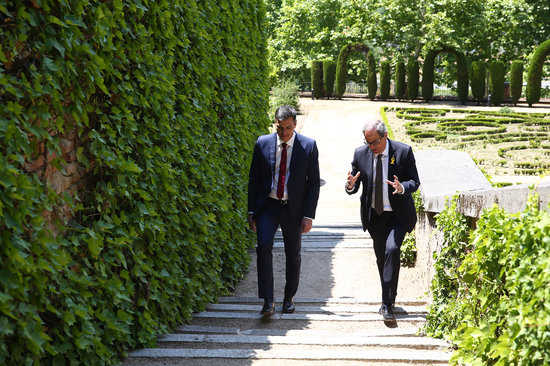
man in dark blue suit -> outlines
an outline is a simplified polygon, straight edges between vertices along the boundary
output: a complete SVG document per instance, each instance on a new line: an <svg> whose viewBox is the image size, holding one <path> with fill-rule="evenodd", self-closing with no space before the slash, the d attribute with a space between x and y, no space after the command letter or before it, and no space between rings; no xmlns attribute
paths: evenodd
<svg viewBox="0 0 550 366"><path fill-rule="evenodd" d="M318 152L315 140L296 133L296 112L291 106L280 106L275 113L276 133L260 136L255 145L250 169L248 189L248 226L257 233L257 264L259 297L264 299L262 314L267 317L274 313L272 249L275 232L280 225L283 234L286 262L286 281L283 305L283 313L292 313L295 309L293 298L298 288L301 262L301 234L310 231L315 214L320 187Z"/></svg>
<svg viewBox="0 0 550 366"><path fill-rule="evenodd" d="M382 290L382 303L380 311L385 320L394 319L393 308L396 298L400 264L400 248L406 233L412 231L416 223L417 218L412 193L417 190L420 184L412 148L405 144L388 139L386 126L381 121L371 118L363 128L365 145L356 149L352 163L352 170L348 174L345 189L348 194L353 194L357 192L362 182L363 188L361 196L361 218L363 230L368 230L372 238L377 262Z"/></svg>

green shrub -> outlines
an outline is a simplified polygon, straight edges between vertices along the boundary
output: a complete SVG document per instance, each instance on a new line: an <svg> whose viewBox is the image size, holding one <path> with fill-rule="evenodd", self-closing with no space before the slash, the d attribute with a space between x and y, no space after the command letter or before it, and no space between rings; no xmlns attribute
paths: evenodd
<svg viewBox="0 0 550 366"><path fill-rule="evenodd" d="M439 50L432 50L428 51L423 65L422 94L424 100L428 101L432 99L433 95L434 65L435 56L442 52L454 54L457 62L457 90L458 98L463 104L466 103L468 96L468 75L467 64L465 56L454 48L446 46Z"/></svg>
<svg viewBox="0 0 550 366"><path fill-rule="evenodd" d="M422 92L422 96L425 101L430 101L433 97L433 93L434 71L434 64L435 58L439 52L435 50L430 50L427 54L424 60L422 71L422 80L421 84Z"/></svg>
<svg viewBox="0 0 550 366"><path fill-rule="evenodd" d="M114 365L128 350L154 344L158 335L180 325L209 302L234 287L247 268L248 248L253 245L253 236L245 230L247 177L250 155L258 134L267 132L268 82L263 0L225 1L226 9L213 0L138 1L58 1L2 2L0 118L0 359L1 365ZM31 172L26 163L43 157L54 157L46 166L70 175L74 166L83 177L65 193L58 193L44 180L43 171ZM75 134L75 155L70 166L65 159L66 135Z"/></svg>
<svg viewBox="0 0 550 366"><path fill-rule="evenodd" d="M505 64L500 61L494 61L489 64L490 81L489 86L489 91L491 98L491 103L495 105L500 105L504 98L504 90L505 68Z"/></svg>
<svg viewBox="0 0 550 366"><path fill-rule="evenodd" d="M368 46L358 43L343 46L340 51L338 58L336 70L335 87L334 97L338 98L342 98L345 91L346 86L347 64L347 60L349 53L357 51L367 54L369 50Z"/></svg>
<svg viewBox="0 0 550 366"><path fill-rule="evenodd" d="M311 62L311 69L312 91L312 98L315 99L323 98L325 94L323 88L323 61L319 60L316 60Z"/></svg>
<svg viewBox="0 0 550 366"><path fill-rule="evenodd" d="M298 111L299 109L299 86L295 81L291 80L283 80L281 83L273 87L269 101L270 107L268 117L272 121L274 118L275 112L278 107L282 105L289 105L293 107Z"/></svg>
<svg viewBox="0 0 550 366"><path fill-rule="evenodd" d="M384 100L388 99L390 93L391 79L391 64L389 60L385 60L381 62L380 79L380 99Z"/></svg>
<svg viewBox="0 0 550 366"><path fill-rule="evenodd" d="M523 62L519 60L514 60L511 65L511 93L512 101L515 106L521 97L523 84Z"/></svg>
<svg viewBox="0 0 550 366"><path fill-rule="evenodd" d="M326 96L333 97L336 68L336 63L331 60L323 60L323 84Z"/></svg>
<svg viewBox="0 0 550 366"><path fill-rule="evenodd" d="M418 61L414 58L409 58L407 65L407 99L414 101L418 97L419 77L419 65Z"/></svg>
<svg viewBox="0 0 550 366"><path fill-rule="evenodd" d="M547 57L550 53L550 39L549 39L538 46L533 55L529 65L527 80L526 96L527 102L530 106L540 100L541 88L541 82L543 67L545 61Z"/></svg>
<svg viewBox="0 0 550 366"><path fill-rule="evenodd" d="M405 97L406 88L405 83L406 71L404 63L402 59L398 59L396 63L395 75L394 79L395 83L395 97L398 99L404 99Z"/></svg>
<svg viewBox="0 0 550 366"><path fill-rule="evenodd" d="M476 100L479 105L485 95L486 79L486 66L484 62L480 61L472 61L471 89L474 100Z"/></svg>
<svg viewBox="0 0 550 366"><path fill-rule="evenodd" d="M377 79L376 62L372 50L368 52L367 56L368 68L367 72L368 94L369 98L373 101L376 97L377 87Z"/></svg>

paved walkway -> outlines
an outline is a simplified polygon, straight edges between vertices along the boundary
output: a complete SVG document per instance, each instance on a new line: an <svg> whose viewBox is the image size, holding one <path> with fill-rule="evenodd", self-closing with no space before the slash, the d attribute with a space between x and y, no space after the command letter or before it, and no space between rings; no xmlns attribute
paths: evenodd
<svg viewBox="0 0 550 366"><path fill-rule="evenodd" d="M301 283L296 298L296 314L280 314L284 283L284 252L280 235L276 237L274 253L275 297L278 302L277 313L267 322L260 318L261 301L257 298L257 281L254 250L248 274L235 291L234 296L219 299L219 303L209 305L205 311L196 314L190 323L159 339L158 348L139 350L132 353L124 366L147 365L254 365L258 366L287 365L389 365L413 363L423 365L446 364L450 356L445 342L417 335L418 330L425 320L427 297L423 270L419 268L402 268L398 290L396 322L384 323L378 313L381 293L371 238L361 230L359 222L359 195L349 196L345 193L343 187L354 149L362 143L361 132L365 114L378 112L382 104L365 101L325 101L314 106L311 100L304 99L298 127L301 133L316 138L319 147L321 176L323 182L314 229L303 238Z"/></svg>

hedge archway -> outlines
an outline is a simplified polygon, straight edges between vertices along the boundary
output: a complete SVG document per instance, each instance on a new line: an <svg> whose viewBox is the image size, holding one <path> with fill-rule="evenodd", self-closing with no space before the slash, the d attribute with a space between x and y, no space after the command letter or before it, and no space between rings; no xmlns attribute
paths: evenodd
<svg viewBox="0 0 550 366"><path fill-rule="evenodd" d="M345 91L345 84L347 72L347 63L348 55L352 52L358 51L362 52L366 56L369 51L369 47L363 44L359 43L351 44L343 46L338 57L336 71L336 75L334 96L341 99Z"/></svg>
<svg viewBox="0 0 550 366"><path fill-rule="evenodd" d="M529 67L527 79L527 85L526 96L527 102L531 107L533 103L537 103L540 99L542 70L544 62L546 58L550 53L550 40L547 40L537 47L533 56L530 62Z"/></svg>
<svg viewBox="0 0 550 366"><path fill-rule="evenodd" d="M468 95L468 74L466 58L463 54L451 47L444 47L437 50L432 50L427 53L423 66L422 79L422 95L425 101L431 100L433 96L434 63L436 56L441 53L449 53L454 54L457 60L457 86L458 98L463 104L467 101Z"/></svg>

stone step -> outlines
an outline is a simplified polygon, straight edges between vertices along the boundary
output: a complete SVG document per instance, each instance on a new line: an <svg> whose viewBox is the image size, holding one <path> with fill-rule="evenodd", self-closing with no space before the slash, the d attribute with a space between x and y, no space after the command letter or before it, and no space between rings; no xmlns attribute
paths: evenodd
<svg viewBox="0 0 550 366"><path fill-rule="evenodd" d="M313 249L373 249L373 244L372 239L368 238L369 239L355 240L333 241L306 241L302 241L302 250ZM284 248L284 244L283 241L275 241L272 248Z"/></svg>
<svg viewBox="0 0 550 366"><path fill-rule="evenodd" d="M376 305L380 306L380 299L365 298L343 297L322 298L302 297L295 297L293 300L295 304L327 305L331 304L346 304L369 305ZM235 296L218 297L218 303L245 304L263 304L263 300L257 297ZM418 306L427 305L426 300L412 299L399 299L396 302L396 306ZM276 303L282 303L283 299L275 298Z"/></svg>
<svg viewBox="0 0 550 366"><path fill-rule="evenodd" d="M382 337L369 336L347 335L342 334L329 336L323 335L300 334L276 336L256 335L244 335L240 334L236 335L218 334L169 334L159 338L159 347L172 347L185 348L185 343L192 343L199 344L200 348L204 348L209 344L220 346L231 344L233 348L254 345L259 348L265 345L316 345L328 347L341 346L388 347L393 347L413 349L448 349L448 344L444 341L427 337L408 336Z"/></svg>
<svg viewBox="0 0 550 366"><path fill-rule="evenodd" d="M235 328L212 326L206 326L184 325L176 329L176 332L191 334L229 334L273 336L312 336L335 337L339 336L376 337L422 337L415 329L389 328L385 327L368 331L342 332L317 329L316 330L306 329L292 329L286 330L274 328L254 329L248 329L246 330L234 327Z"/></svg>
<svg viewBox="0 0 550 366"><path fill-rule="evenodd" d="M447 363L450 358L450 353L442 350L420 350L376 348L372 349L359 349L347 347L334 347L328 348L324 347L290 346L275 346L268 349L208 349L170 348L151 348L134 351L129 354L129 358L163 359L167 361L171 359L191 359L195 358L210 359L216 358L229 359L262 359L285 360L345 360L383 362L405 362L414 363L418 362L441 363Z"/></svg>
<svg viewBox="0 0 550 366"><path fill-rule="evenodd" d="M377 313L343 314L317 314L301 313L285 314L277 312L271 316L270 320L309 321L343 322L362 322L381 321L381 316ZM212 311L205 311L192 315L196 319L204 318L225 319L249 319L254 320L263 319L263 315L258 312L234 312ZM425 314L410 314L396 313L395 317L397 321L420 322L424 322L426 318Z"/></svg>
<svg viewBox="0 0 550 366"><path fill-rule="evenodd" d="M334 304L336 305L318 306L300 305L296 307L296 313L321 313L325 314L346 313L377 313L379 309L380 305L376 305ZM250 312L260 312L262 305L260 304L210 304L205 308L209 311L227 311ZM426 314L428 309L424 306L405 306L407 307L396 306L393 311L397 314Z"/></svg>

